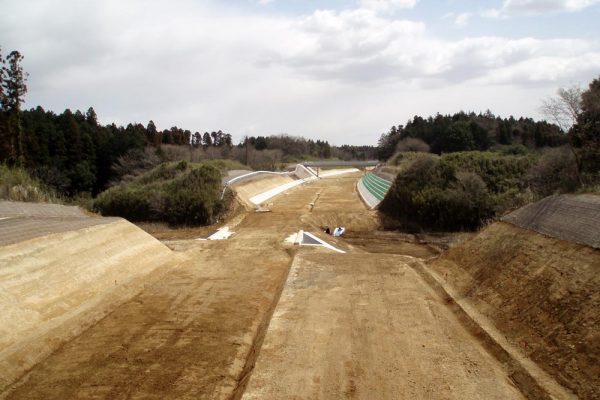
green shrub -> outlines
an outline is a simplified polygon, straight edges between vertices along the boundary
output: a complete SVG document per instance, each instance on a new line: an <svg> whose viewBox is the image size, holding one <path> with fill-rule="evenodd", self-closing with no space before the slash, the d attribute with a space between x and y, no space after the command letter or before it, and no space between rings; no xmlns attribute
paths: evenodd
<svg viewBox="0 0 600 400"><path fill-rule="evenodd" d="M220 199L221 191L221 172L214 165L206 164L194 164L183 161L178 163L165 163L131 181L115 186L100 194L94 202L94 208L104 215L120 216L133 221L161 221L177 225L200 225L214 222L215 218L224 210L225 206Z"/></svg>
<svg viewBox="0 0 600 400"><path fill-rule="evenodd" d="M391 189L379 208L383 213L399 221L409 230L456 230L475 229L488 220L510 208L521 205L530 200L531 196L528 191L524 176L536 159L532 156L503 155L499 153L481 152L474 151L448 154L437 157L429 155L421 155L411 161L409 165L400 171Z"/></svg>
<svg viewBox="0 0 600 400"><path fill-rule="evenodd" d="M536 156L532 154L523 156L515 155L504 155L499 153L472 151L446 154L441 157L442 162L447 164L455 170L460 170L475 173L481 177L492 192L499 193L515 188L524 189L526 185L524 178L525 173L533 166L536 161Z"/></svg>
<svg viewBox="0 0 600 400"><path fill-rule="evenodd" d="M579 185L577 166L573 153L566 148L560 148L548 149L528 172L527 179L534 193L540 198L554 194L574 192Z"/></svg>
<svg viewBox="0 0 600 400"><path fill-rule="evenodd" d="M5 165L0 165L0 199L5 200L31 202L56 202L57 198L54 192L38 180L32 177L28 172L23 169L17 168L11 168Z"/></svg>

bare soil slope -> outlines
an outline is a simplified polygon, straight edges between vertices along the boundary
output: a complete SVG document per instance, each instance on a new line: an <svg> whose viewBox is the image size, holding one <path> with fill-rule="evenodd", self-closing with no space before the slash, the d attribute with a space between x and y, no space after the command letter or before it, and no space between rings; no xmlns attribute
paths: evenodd
<svg viewBox="0 0 600 400"><path fill-rule="evenodd" d="M600 250L546 236L505 223L496 223L483 230L476 238L452 249L431 263L430 267L455 290L460 299L469 303L491 321L504 336L524 354L532 359L560 383L570 389L583 399L600 399Z"/></svg>
<svg viewBox="0 0 600 400"><path fill-rule="evenodd" d="M178 258L163 244L125 220L92 218L97 225L80 229L79 224L69 224L70 217L58 217L54 219L63 224L59 230L74 229L11 244L0 246L0 358L0 390L60 346L63 342L72 338L106 315L117 304L135 295L149 278L177 264ZM20 227L30 228L30 219L25 219Z"/></svg>
<svg viewBox="0 0 600 400"><path fill-rule="evenodd" d="M421 262L414 258L390 254L367 253L342 239L320 234L337 247L349 251L344 256L321 248L298 248L285 243L285 238L301 229L317 234L320 225L341 226L364 233L377 226L377 216L366 211L354 189L360 173L306 183L274 198L271 213L246 212L227 222L235 235L224 241L181 240L168 243L185 262L145 284L128 299L113 306L105 317L70 340L59 340L60 346L0 394L1 399L238 399L246 393L247 398L285 399L392 398L451 399L523 399L507 366L496 360L448 306L447 299L424 281ZM245 183L246 197L271 188L274 181ZM82 267L101 265L92 255L81 258ZM58 282L42 297L52 299L61 288ZM25 277L34 281L35 270Z"/></svg>

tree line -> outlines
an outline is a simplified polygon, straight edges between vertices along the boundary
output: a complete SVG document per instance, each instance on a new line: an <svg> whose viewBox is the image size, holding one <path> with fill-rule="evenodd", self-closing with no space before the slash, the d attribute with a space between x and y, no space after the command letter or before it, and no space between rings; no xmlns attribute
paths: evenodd
<svg viewBox="0 0 600 400"><path fill-rule="evenodd" d="M382 136L379 149L383 156L396 152L388 163L397 167L398 172L395 182L380 206L380 212L392 218L387 223L411 230L453 230L475 229L509 210L550 195L564 193L600 191L600 78L592 81L587 90L559 89L556 97L544 102L542 110L558 125L524 119L500 119L489 113L481 115L459 113L452 116L438 116L425 120L417 116L404 127L395 128ZM481 151L494 148L499 151Z"/></svg>
<svg viewBox="0 0 600 400"><path fill-rule="evenodd" d="M450 115L437 114L426 119L416 115L404 125L392 126L389 131L381 135L378 144L378 155L381 160L387 160L396 152L399 145L410 145L409 139L418 139L428 146L421 148L428 152L438 154L462 151L470 151L474 150L485 151L496 145L513 145L518 144L531 148L554 147L564 145L567 141L566 136L557 125L542 121L535 121L530 118L501 118L488 111L480 114L460 112Z"/></svg>
<svg viewBox="0 0 600 400"><path fill-rule="evenodd" d="M173 157L190 156L192 150L201 153L205 159L224 158L234 159L256 168L277 168L281 163L292 162L308 158L321 158L362 159L373 158L377 149L373 146L331 146L327 141L306 139L283 134L272 136L249 136L234 146L232 135L221 130L199 133L175 126L160 131L151 119L146 126L134 122L121 127L113 123L105 125L100 124L95 110L91 107L86 112L66 110L60 114L45 110L40 106L27 110L21 110L26 92L28 75L22 68L23 55L15 50L4 57L0 47L0 164L23 168L61 195L72 196L84 192L96 195L123 176L123 165L131 165L132 160L139 166L151 168L160 162L173 161Z"/></svg>

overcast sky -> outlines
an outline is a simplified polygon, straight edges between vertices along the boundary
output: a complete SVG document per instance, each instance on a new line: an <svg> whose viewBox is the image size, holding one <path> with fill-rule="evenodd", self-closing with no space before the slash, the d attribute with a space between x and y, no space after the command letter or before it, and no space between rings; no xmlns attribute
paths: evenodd
<svg viewBox="0 0 600 400"><path fill-rule="evenodd" d="M328 140L336 144L376 144L379 135L393 125L403 124L414 115L490 110L502 116L530 116L539 120L540 99L553 94L558 87L574 84L585 86L600 73L600 0L332 0L324 1L302 0L0 0L0 45L4 55L16 48L25 56L24 67L30 74L25 107L41 106L56 112L94 107L102 123L155 122L160 130L175 125L193 131L223 130L232 133L236 142L244 135L265 135L283 133Z"/></svg>

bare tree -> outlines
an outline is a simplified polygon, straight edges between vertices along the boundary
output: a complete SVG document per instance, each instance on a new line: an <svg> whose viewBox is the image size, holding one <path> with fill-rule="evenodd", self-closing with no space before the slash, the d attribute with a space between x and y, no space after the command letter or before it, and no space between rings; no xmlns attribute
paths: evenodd
<svg viewBox="0 0 600 400"><path fill-rule="evenodd" d="M559 88L556 95L543 101L541 108L542 114L555 122L560 127L563 132L568 133L577 122L578 118L582 111L582 99L583 89L578 86L573 85L566 88ZM573 135L569 134L569 148L575 159L577 167L577 178L579 183L583 184L581 173L581 157L575 149L573 142Z"/></svg>
<svg viewBox="0 0 600 400"><path fill-rule="evenodd" d="M542 114L553 121L566 133L577 121L577 116L582 112L582 96L583 90L578 86L574 85L566 88L559 88L555 96L543 100L541 108Z"/></svg>

